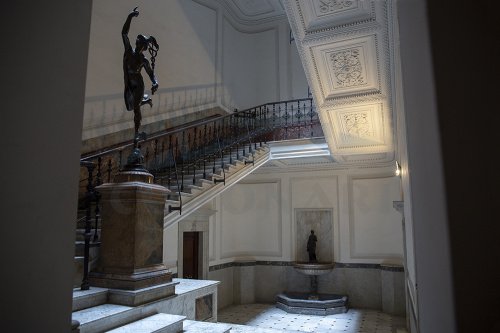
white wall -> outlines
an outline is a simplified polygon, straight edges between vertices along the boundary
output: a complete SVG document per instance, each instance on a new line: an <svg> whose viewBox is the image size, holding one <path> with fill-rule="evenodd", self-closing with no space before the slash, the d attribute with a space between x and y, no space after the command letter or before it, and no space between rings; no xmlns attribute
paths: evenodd
<svg viewBox="0 0 500 333"><path fill-rule="evenodd" d="M392 207L392 202L400 199L400 179L393 176L393 168L385 168L357 170L333 170L253 174L216 198L215 206L217 211L214 228L215 256L211 258L211 265L232 261L236 259L287 261L294 261L297 257L294 210L298 208L324 208L333 210L333 249L335 262L348 263L402 264L403 251L401 217Z"/></svg>
<svg viewBox="0 0 500 333"><path fill-rule="evenodd" d="M402 186L406 227L409 281L409 287L415 298L415 316L411 316L413 332L456 332L455 324L451 270L451 264L442 163L438 125L436 99L434 88L433 68L428 30L426 0L397 1L399 25L401 66L401 80L396 94L401 98L398 102L398 154L402 167Z"/></svg>
<svg viewBox="0 0 500 333"><path fill-rule="evenodd" d="M342 170L310 170L299 172L281 172L252 174L204 206L217 211L209 220L209 252L210 266L241 260L286 261L295 261L299 257L296 251L300 251L296 243L295 209L306 208L316 208L333 209L332 245L334 262L345 263L386 264L402 265L403 249L401 215L393 209L393 201L401 201L400 186L400 178L394 176L394 167ZM164 262L175 273L177 264L177 223L165 229Z"/></svg>
<svg viewBox="0 0 500 333"><path fill-rule="evenodd" d="M160 86L153 98L153 108L142 107L143 124L166 120L216 106L220 106L231 111L235 108L243 109L269 102L285 99L306 97L307 89L291 89L291 77L295 85L302 86L306 81L300 62L290 60L296 46L288 43L289 35L287 20L277 21L258 30L247 28L242 25L235 26L234 20L228 19L228 13L214 1L171 0L167 1L156 0L97 1L93 7L87 78L83 136L83 140L133 128L133 112L126 111L123 99L124 86L122 65L123 49L121 30L127 15L135 6L139 7L140 15L132 20L129 38L133 46L137 34L154 35L160 46L156 62L156 75ZM143 70L147 94L151 86L149 79Z"/></svg>
<svg viewBox="0 0 500 333"><path fill-rule="evenodd" d="M93 9L86 96L83 140L133 127L133 112L126 111L123 99L124 88L122 62L124 49L121 36L121 30L128 14L135 6L139 6L140 15L132 20L129 36L132 46L135 46L135 39L138 34L153 35L160 46L156 62L155 72L160 86L157 93L153 97L153 108L143 107L143 124L162 120L188 112L192 112L203 106L209 106L215 102L216 86L216 43L217 35L216 26L217 14L215 10L191 1L99 1L95 3ZM143 71L146 93L150 93L151 84L147 74Z"/></svg>
<svg viewBox="0 0 500 333"><path fill-rule="evenodd" d="M223 24L223 64L222 77L224 88L224 95L221 103L229 109L244 109L268 102L279 100L278 83L279 82L278 45L279 33L278 26L261 32L243 33L239 31L231 25L230 21L224 19Z"/></svg>
<svg viewBox="0 0 500 333"><path fill-rule="evenodd" d="M302 97L306 97L308 92L308 85L304 70L295 42L292 41L291 46L289 49L290 53L290 67L291 71L289 81L288 79L289 87L290 91L289 96L297 97L298 98Z"/></svg>

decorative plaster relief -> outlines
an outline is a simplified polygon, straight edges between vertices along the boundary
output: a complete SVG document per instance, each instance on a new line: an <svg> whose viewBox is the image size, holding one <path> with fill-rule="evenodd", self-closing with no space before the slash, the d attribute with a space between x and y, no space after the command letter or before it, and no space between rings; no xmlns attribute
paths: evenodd
<svg viewBox="0 0 500 333"><path fill-rule="evenodd" d="M294 12L300 17L299 32L301 37L324 29L329 30L337 27L374 20L375 16L374 5L372 0L319 0L305 1L295 0L292 7Z"/></svg>
<svg viewBox="0 0 500 333"><path fill-rule="evenodd" d="M358 0L317 0L313 1L313 5L318 17L322 15L328 14L335 13L358 7Z"/></svg>
<svg viewBox="0 0 500 333"><path fill-rule="evenodd" d="M363 49L360 47L329 53L330 63L334 76L333 84L334 88L345 88L362 85L366 84L366 78L363 74L367 71L364 70L365 62L363 58Z"/></svg>
<svg viewBox="0 0 500 333"><path fill-rule="evenodd" d="M385 140L382 107L382 103L371 104L328 110L329 120L334 129L334 141L338 149L366 148L385 147L386 143ZM370 151L364 151L367 153Z"/></svg>
<svg viewBox="0 0 500 333"><path fill-rule="evenodd" d="M321 89L323 102L320 104L336 98L357 94L380 93L380 83L378 66L376 44L376 35L369 36L336 42L330 42L316 46L311 46L311 55Z"/></svg>
<svg viewBox="0 0 500 333"><path fill-rule="evenodd" d="M347 133L352 136L363 138L369 138L373 137L373 132L370 125L368 118L369 117L368 113L362 113L357 113L347 114L343 115L343 119L346 129Z"/></svg>

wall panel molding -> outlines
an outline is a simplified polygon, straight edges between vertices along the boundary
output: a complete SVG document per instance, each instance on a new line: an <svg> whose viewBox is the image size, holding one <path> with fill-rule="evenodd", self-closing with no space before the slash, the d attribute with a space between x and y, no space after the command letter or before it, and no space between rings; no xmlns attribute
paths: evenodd
<svg viewBox="0 0 500 333"><path fill-rule="evenodd" d="M271 251L264 251L256 249L245 251L224 251L223 242L223 231L225 223L231 223L231 221L225 221L224 208L224 199L222 195L220 199L221 203L220 202L221 207L219 216L220 220L219 240L220 246L220 260L224 259L242 257L248 258L257 257L269 257L271 258L282 257L283 253L283 227L281 207L282 206L281 191L281 179L275 179L273 180L268 180L248 182L246 181L236 184L235 187L239 187L247 185L276 185L276 191L274 194L277 199L276 212L276 230L277 236L275 249Z"/></svg>
<svg viewBox="0 0 500 333"><path fill-rule="evenodd" d="M348 195L349 217L349 251L350 249L349 257L352 259L372 259L393 261L400 262L403 258L403 253L387 252L372 252L368 253L359 251L356 242L356 220L354 204L354 182L365 180L386 179L395 177L390 173L379 173L381 174L367 175L352 175L348 176ZM392 206L392 199L388 197L388 205Z"/></svg>

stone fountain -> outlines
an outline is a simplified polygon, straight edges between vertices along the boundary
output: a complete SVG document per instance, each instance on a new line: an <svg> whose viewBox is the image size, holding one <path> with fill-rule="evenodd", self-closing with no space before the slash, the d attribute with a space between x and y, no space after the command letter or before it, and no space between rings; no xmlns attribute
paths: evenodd
<svg viewBox="0 0 500 333"><path fill-rule="evenodd" d="M292 264L296 271L309 277L310 281L310 291L286 291L278 295L276 306L281 309L289 313L316 315L329 315L347 312L347 308L348 296L324 293L318 293L318 276L326 274L332 271L334 267L334 261L319 262L316 257L316 244L318 240L312 229L307 244L307 251L309 255L309 261L297 261ZM297 215L297 222L307 226L313 223L306 223L310 220L314 221L325 220L325 223L319 224L321 236L329 233L324 231L325 225L328 227L330 219L324 213L316 211L307 211L301 216ZM298 225L299 241L307 237L304 233L304 228ZM325 247L331 246L331 240L324 239ZM320 250L320 255L325 252Z"/></svg>
<svg viewBox="0 0 500 333"><path fill-rule="evenodd" d="M318 276L328 273L334 268L334 263L324 263L318 262L314 263L306 262L295 262L293 265L294 269L303 274L309 276L311 288L309 292L285 292L277 296L277 307L289 313L305 314L312 315L328 315L348 312L347 304L348 298L345 296L334 294L318 293Z"/></svg>

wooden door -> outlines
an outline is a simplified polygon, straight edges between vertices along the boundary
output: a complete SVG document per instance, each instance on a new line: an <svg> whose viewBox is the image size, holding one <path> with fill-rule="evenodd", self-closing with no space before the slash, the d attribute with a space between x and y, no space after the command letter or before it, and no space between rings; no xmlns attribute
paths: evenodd
<svg viewBox="0 0 500 333"><path fill-rule="evenodd" d="M199 232L184 232L183 235L183 278L194 279L198 279L199 263Z"/></svg>

